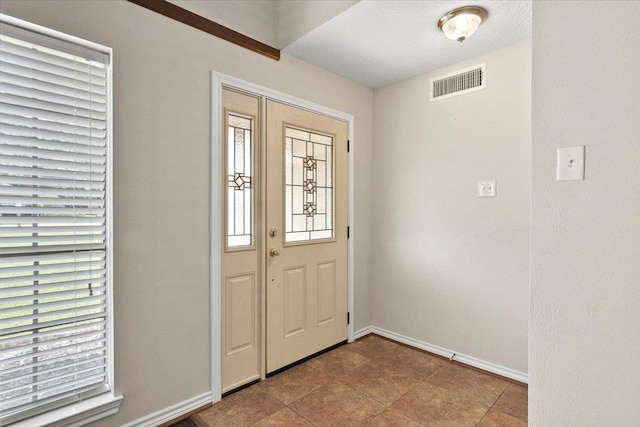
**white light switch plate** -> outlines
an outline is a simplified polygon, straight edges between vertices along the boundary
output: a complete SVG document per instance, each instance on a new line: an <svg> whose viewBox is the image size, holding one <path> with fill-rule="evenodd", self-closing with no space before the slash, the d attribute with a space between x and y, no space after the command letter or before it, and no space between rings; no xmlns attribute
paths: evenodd
<svg viewBox="0 0 640 427"><path fill-rule="evenodd" d="M583 146L576 147L560 148L557 151L557 181L567 181L584 180L584 157L585 147Z"/></svg>
<svg viewBox="0 0 640 427"><path fill-rule="evenodd" d="M496 197L496 180L484 180L482 181L478 181L478 197Z"/></svg>

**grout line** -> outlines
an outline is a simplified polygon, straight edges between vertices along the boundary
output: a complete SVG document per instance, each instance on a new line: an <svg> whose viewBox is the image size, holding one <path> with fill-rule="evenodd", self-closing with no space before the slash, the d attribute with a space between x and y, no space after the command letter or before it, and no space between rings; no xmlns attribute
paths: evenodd
<svg viewBox="0 0 640 427"><path fill-rule="evenodd" d="M528 420L523 420L511 414L510 414L498 409L493 409L493 408L499 399L503 396L506 391L511 385L510 383L501 394L492 405L489 410L493 410L501 413L523 422L528 423Z"/></svg>
<svg viewBox="0 0 640 427"><path fill-rule="evenodd" d="M288 404L286 404L278 399L274 397L277 400L284 405L288 407L290 405L308 396L318 390L319 390L327 385L332 381L330 379L328 382L324 383L308 392L300 396Z"/></svg>
<svg viewBox="0 0 640 427"><path fill-rule="evenodd" d="M318 424L317 424L306 418L301 414L294 409L287 406L287 407L303 419L310 424L315 427L319 427Z"/></svg>
<svg viewBox="0 0 640 427"><path fill-rule="evenodd" d="M407 415L395 410L391 409L391 406L395 403L401 399L410 392L416 388L424 381L418 380L417 384L412 387L399 397L393 402L387 408L391 410L417 422L419 421L415 420Z"/></svg>
<svg viewBox="0 0 640 427"><path fill-rule="evenodd" d="M479 426L482 421L488 414L490 410L490 407L481 418L476 424L475 427Z"/></svg>
<svg viewBox="0 0 640 427"><path fill-rule="evenodd" d="M500 394L492 404L489 409L492 409L495 404L503 395L506 391L506 389L509 387L507 386Z"/></svg>
<svg viewBox="0 0 640 427"><path fill-rule="evenodd" d="M426 381L429 380L437 373L438 373L446 367L447 366L443 364L443 365L435 369L431 374L427 376L426 380L424 380L424 382L428 382Z"/></svg>
<svg viewBox="0 0 640 427"><path fill-rule="evenodd" d="M413 421L421 425L422 426L424 426L424 424L408 415L401 412L390 407L386 408L390 411L400 415Z"/></svg>
<svg viewBox="0 0 640 427"><path fill-rule="evenodd" d="M509 383L505 388L495 400L491 405L483 416L478 422L476 425L476 427L481 423L483 419L487 416L492 409L495 404L502 396L506 391L509 386Z"/></svg>
<svg viewBox="0 0 640 427"><path fill-rule="evenodd" d="M438 388L442 390L444 390L450 393L456 394L456 395L474 403L481 405L489 409L492 407L477 401L455 390L452 390L440 385L431 383L424 381L424 383L430 386Z"/></svg>

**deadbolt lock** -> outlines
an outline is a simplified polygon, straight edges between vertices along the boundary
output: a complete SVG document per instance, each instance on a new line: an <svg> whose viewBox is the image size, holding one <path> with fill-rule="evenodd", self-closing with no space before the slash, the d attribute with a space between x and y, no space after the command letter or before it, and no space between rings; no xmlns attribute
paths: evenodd
<svg viewBox="0 0 640 427"><path fill-rule="evenodd" d="M273 238L277 236L277 229L275 228L271 228L269 231L269 236Z"/></svg>

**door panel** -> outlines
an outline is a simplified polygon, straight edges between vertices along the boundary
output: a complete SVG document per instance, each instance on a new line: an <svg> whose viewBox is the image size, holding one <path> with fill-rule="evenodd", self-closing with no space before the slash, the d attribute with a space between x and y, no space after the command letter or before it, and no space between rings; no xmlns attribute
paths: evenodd
<svg viewBox="0 0 640 427"><path fill-rule="evenodd" d="M224 124L221 137L223 142L222 177L224 199L223 244L224 251L221 258L222 279L222 391L227 392L261 377L261 361L260 284L261 276L259 267L260 251L260 239L256 192L259 188L258 157L260 98L225 89L223 89Z"/></svg>
<svg viewBox="0 0 640 427"><path fill-rule="evenodd" d="M256 346L256 305L257 285L254 273L249 273L236 276L228 277L225 284L226 298L225 302L227 309L225 314L226 334L226 356L231 356L242 351L249 350Z"/></svg>
<svg viewBox="0 0 640 427"><path fill-rule="evenodd" d="M327 324L336 320L336 266L335 262L319 263L317 270L318 276L318 294L317 298L318 304L318 314L317 323L319 327Z"/></svg>
<svg viewBox="0 0 640 427"><path fill-rule="evenodd" d="M293 267L285 270L284 276L284 336L287 338L305 331L306 321L306 272L304 267Z"/></svg>
<svg viewBox="0 0 640 427"><path fill-rule="evenodd" d="M266 271L266 358L267 374L346 339L347 329L347 123L276 102L268 100L266 120L266 228L275 231L266 237L267 254Z"/></svg>

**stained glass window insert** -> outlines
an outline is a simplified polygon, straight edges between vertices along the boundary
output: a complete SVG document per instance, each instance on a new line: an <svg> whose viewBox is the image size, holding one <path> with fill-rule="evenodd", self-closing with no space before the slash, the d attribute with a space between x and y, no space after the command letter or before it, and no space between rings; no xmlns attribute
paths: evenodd
<svg viewBox="0 0 640 427"><path fill-rule="evenodd" d="M253 169L252 140L252 119L233 114L228 114L227 163L227 246L231 248L246 246L251 246L253 242L252 223L253 210L252 199L252 191L253 185L252 181Z"/></svg>
<svg viewBox="0 0 640 427"><path fill-rule="evenodd" d="M285 242L305 241L334 238L334 231L333 143L334 139L329 136L286 126L285 142Z"/></svg>

